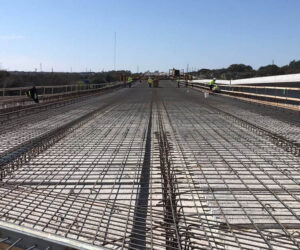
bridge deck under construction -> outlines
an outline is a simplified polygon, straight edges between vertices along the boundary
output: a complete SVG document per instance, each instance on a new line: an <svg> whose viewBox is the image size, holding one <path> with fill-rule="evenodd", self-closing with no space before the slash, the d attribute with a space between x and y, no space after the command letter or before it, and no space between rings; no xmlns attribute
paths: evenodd
<svg viewBox="0 0 300 250"><path fill-rule="evenodd" d="M204 97L203 93L189 88L176 88L177 84L166 81L161 83L160 88L148 88L145 83L140 83L131 88L123 89L54 109L50 109L11 119L2 123L0 130L0 245L25 249L61 249L65 246L82 249L300 249L300 119L298 114L219 96Z"/></svg>

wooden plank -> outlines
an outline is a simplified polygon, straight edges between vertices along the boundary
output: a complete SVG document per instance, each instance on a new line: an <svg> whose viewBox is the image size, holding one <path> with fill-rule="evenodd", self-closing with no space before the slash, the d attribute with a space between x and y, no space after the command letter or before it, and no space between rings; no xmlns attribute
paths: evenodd
<svg viewBox="0 0 300 250"><path fill-rule="evenodd" d="M223 90L221 89L222 92L233 93L244 95L253 96L268 98L283 100L294 101L296 101L300 102L300 98L285 97L269 95L258 94L246 92L235 91L231 91Z"/></svg>
<svg viewBox="0 0 300 250"><path fill-rule="evenodd" d="M267 89L284 90L289 90L300 91L300 88L286 87L281 87L265 86L253 86L245 85L247 86L243 85L227 85L226 85L223 84L218 86L222 86L226 87L241 88L245 88L262 89Z"/></svg>
<svg viewBox="0 0 300 250"><path fill-rule="evenodd" d="M229 97L238 99L247 101L252 102L258 103L266 105L274 106L278 107L292 110L300 112L300 105L283 104L281 103L268 101L264 101L250 98L243 97L239 97L225 94L222 95L227 96Z"/></svg>

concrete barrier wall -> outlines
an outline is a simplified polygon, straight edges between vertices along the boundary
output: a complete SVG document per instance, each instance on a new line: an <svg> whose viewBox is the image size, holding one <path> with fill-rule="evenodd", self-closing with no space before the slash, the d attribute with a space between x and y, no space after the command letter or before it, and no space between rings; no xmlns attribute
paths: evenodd
<svg viewBox="0 0 300 250"><path fill-rule="evenodd" d="M269 84L288 83L299 83L300 86L300 74L290 74L288 75L281 75L275 76L259 77L242 79L232 80L216 80L216 83L221 84L232 84L236 85L251 84ZM202 79L200 80L193 80L192 82L204 83L207 84L209 83L211 79Z"/></svg>

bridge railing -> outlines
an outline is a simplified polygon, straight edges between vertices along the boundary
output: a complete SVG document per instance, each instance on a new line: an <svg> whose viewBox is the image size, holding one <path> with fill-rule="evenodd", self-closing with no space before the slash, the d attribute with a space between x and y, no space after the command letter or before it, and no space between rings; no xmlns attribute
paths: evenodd
<svg viewBox="0 0 300 250"><path fill-rule="evenodd" d="M74 85L52 86L36 86L37 91L39 96L40 104L60 101L74 98L88 94L92 94L101 91L105 91L106 89L110 89L125 86L124 82L112 82L104 84L82 85ZM33 105L33 101L25 95L25 91L30 89L32 87L22 87L18 88L4 88L0 89L0 113L8 111L12 111L20 108L26 106Z"/></svg>
<svg viewBox="0 0 300 250"><path fill-rule="evenodd" d="M221 80L217 79L215 83L226 85L256 85L271 86L292 87L299 87L300 85L300 74L288 74L284 75L268 76L261 77L257 77L241 79L231 80ZM212 80L210 79L202 79L198 80L194 80L194 82L204 83L208 83Z"/></svg>
<svg viewBox="0 0 300 250"><path fill-rule="evenodd" d="M279 106L279 104L292 105L298 110L300 110L300 87L287 87L267 86L245 85L239 85L219 84L217 80L217 84L220 88L222 94L243 98L267 102L274 103ZM207 81L203 82L195 80L197 81L190 81L188 86L208 91L209 89L209 84Z"/></svg>
<svg viewBox="0 0 300 250"><path fill-rule="evenodd" d="M106 86L110 86L117 83L118 82L114 82L112 83L92 84L86 84L68 85L64 85L44 86L36 86L37 91L39 95L50 95L57 94L74 92L78 92L87 90L96 89L102 88ZM30 89L32 87L20 87L16 88L0 88L0 97L3 96L24 96L26 91Z"/></svg>

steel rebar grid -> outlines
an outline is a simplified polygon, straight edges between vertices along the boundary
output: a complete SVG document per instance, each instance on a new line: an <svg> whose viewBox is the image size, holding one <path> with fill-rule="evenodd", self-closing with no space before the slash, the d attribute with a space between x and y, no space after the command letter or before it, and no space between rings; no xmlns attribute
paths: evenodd
<svg viewBox="0 0 300 250"><path fill-rule="evenodd" d="M236 197L235 192L245 192L244 196L239 196L243 199L249 199L248 204L254 197L255 203L249 207L259 214L259 212L266 210L274 223L271 228L276 224L278 229L280 229L290 238L296 249L298 244L286 228L298 230L299 214L297 193L299 195L299 171L296 166L299 166L299 158L291 157L284 152L277 152L278 148L274 147L262 138L257 136L229 121L224 117L211 109L206 108L207 115L203 111L206 109L196 110L193 106L180 102L172 102L168 99L167 113L170 118L171 123L177 137L174 141L181 142L181 151L186 151L185 158L190 160L194 157L194 166L191 166L192 176L183 176L184 180L189 180L193 179L193 175L199 171L196 183L204 177L206 181L205 186L203 191L208 190L203 194L209 196L208 202L213 202L210 209L218 209L218 216L223 216L224 224L230 215L236 220L244 220L244 218L234 218L237 215L235 211L224 215L224 209L231 211L235 207L241 210L241 215L245 214L250 220L252 227L257 224L254 219L259 219L259 217L244 209L241 202ZM256 194L251 190L252 186L256 186L261 185L261 192L267 192L261 196L267 198L264 205ZM269 185L276 186L283 196L276 195ZM245 171L241 177L233 166L240 165L239 170ZM215 193L213 185L217 186L221 193L218 199ZM293 164L284 161L284 158L294 159ZM225 205L229 197L232 197L232 202L236 203ZM280 212L275 216L269 211L275 209ZM277 216L286 220L285 225L281 223ZM273 164L267 169L263 168L265 164ZM267 203L268 199L273 198L275 205L271 202ZM203 172L206 163L208 174ZM224 204L220 205L219 198L222 198ZM276 171L280 176L271 176ZM218 174L220 166L223 174ZM292 175L289 169L295 170ZM295 176L287 179L287 172L289 176ZM245 221L240 221L240 224L245 224ZM194 167L202 169L197 171ZM257 168L250 169L253 165ZM237 190L231 190L232 186ZM260 217L264 220L265 215ZM282 158L278 153L283 154ZM185 166L188 164L183 164L180 166ZM268 248L270 243L266 243ZM293 220L296 224L291 223ZM255 192L259 192L258 188Z"/></svg>
<svg viewBox="0 0 300 250"><path fill-rule="evenodd" d="M50 109L46 109L45 111L34 112L30 113L25 116L19 117L4 122L0 127L0 156L7 153L9 150L13 151L17 147L26 142L38 137L71 121L81 117L106 104L111 102L120 97L120 93L125 90L119 90L118 93L110 93L100 96L93 96L87 99L74 103L68 105Z"/></svg>
<svg viewBox="0 0 300 250"><path fill-rule="evenodd" d="M220 109L225 112L230 114L235 115L244 120L261 128L269 130L272 133L279 137L283 137L296 143L300 144L300 124L299 113L291 111L287 111L281 110L275 107L272 107L255 103L250 103L246 101L242 101L233 99L228 97L218 96L213 96L213 98L209 98L205 99L205 102L215 108ZM203 99L199 99L197 94L192 90L189 97L195 101L203 101Z"/></svg>
<svg viewBox="0 0 300 250"><path fill-rule="evenodd" d="M184 90L164 88L158 90L134 89L135 93L143 96L126 100L122 106L117 106L108 113L100 115L72 133L7 177L1 186L0 199L0 215L2 220L87 242L96 246L129 248L131 243L131 249L151 248L188 249L240 249L298 249L299 239L299 159L231 119L224 114L214 111L211 106L195 104ZM141 176L149 123L152 116L150 172L146 181ZM143 181L148 183L147 210L137 207L138 194L142 193ZM133 229L135 221L142 213L146 213L146 228L137 226ZM153 115L150 115L150 97L153 91ZM132 244L134 237L138 238L137 244ZM162 165L167 165L166 171L162 170ZM143 240L138 236L139 230Z"/></svg>
<svg viewBox="0 0 300 250"><path fill-rule="evenodd" d="M119 213L118 205L114 205L116 201L111 202L116 195L124 205L126 199L130 203L135 202L137 185L140 173L141 158L144 148L143 146L145 134L145 128L141 125L145 125L150 114L144 114L145 105L130 105L131 112L124 112L124 108L120 107L118 111L113 111L105 116L107 118L100 117L92 123L88 130L85 125L80 131L83 135L74 132L70 142L67 137L63 146L57 143L59 148L56 151L56 146L52 147L52 151L48 151L36 158L42 162L41 165L34 160L30 162L32 164L19 172L20 176L16 173L16 178L19 183L10 178L10 182L14 185L35 185L44 192L48 192L52 189L55 192L67 192L68 195L74 195L78 192L89 197L93 197L92 203L98 200L105 203L103 214L100 219L100 224L95 228L98 235L93 241L97 243L99 235L103 235L104 239L101 244L105 245L110 244L109 235L115 233L106 231L102 232L103 228L101 224L106 225L111 214ZM34 202L32 199L32 203L28 204L23 214L24 216ZM39 208L46 203L46 197L38 203ZM41 214L39 220L36 225L40 223L44 214ZM36 176L43 180L36 183ZM126 233L130 233L131 225L129 225ZM127 192L128 185L134 187ZM21 201L29 200L26 195ZM89 151L94 151L93 155L89 155ZM44 168L47 167L46 171L40 170ZM142 138L135 139L138 135ZM51 154L55 155L52 160ZM25 217L22 221L30 218ZM59 163L63 165L60 169ZM49 208L43 212L49 211L50 206ZM30 172L27 168L32 168ZM58 176L60 180L55 180ZM89 221L84 225L89 225ZM138 112L142 115L137 116ZM70 165L69 169L65 166ZM132 209L128 212L133 213ZM63 158L59 158L62 154ZM4 197L7 197L4 192Z"/></svg>

